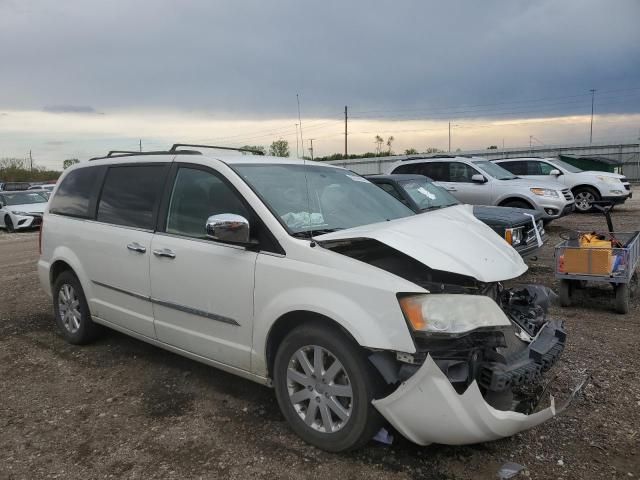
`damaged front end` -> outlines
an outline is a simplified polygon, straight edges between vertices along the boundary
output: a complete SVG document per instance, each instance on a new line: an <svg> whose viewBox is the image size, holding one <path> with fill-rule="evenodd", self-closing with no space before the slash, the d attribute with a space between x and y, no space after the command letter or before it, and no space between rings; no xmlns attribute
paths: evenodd
<svg viewBox="0 0 640 480"><path fill-rule="evenodd" d="M431 293L397 295L400 305L414 340L416 351L412 353L378 351L371 354L370 359L388 384L389 396L373 401L376 408L403 435L416 443L468 444L498 439L538 425L556 414L554 402L544 410L534 413L543 392L543 374L553 366L565 348L566 336L562 321L548 318L548 309L555 295L544 286L532 285L504 288L499 281L482 282L469 275L430 268L413 257L372 238L324 242L324 247L375 266L415 283Z"/></svg>
<svg viewBox="0 0 640 480"><path fill-rule="evenodd" d="M499 306L510 320L512 325L486 326L465 333L450 335L415 332L416 352L412 354L384 352L373 352L370 359L394 391L387 397L374 401L374 405L389 422L407 438L421 445L432 443L465 444L489 441L511 435L539 424L557 414L552 398L551 406L537 413L532 413L540 401L544 372L550 369L560 356L565 346L566 334L561 321L546 319L545 296L531 295L530 290L537 291L536 285L510 290L500 290L499 295L503 301L512 302ZM525 298L529 299L529 305L523 304Z"/></svg>

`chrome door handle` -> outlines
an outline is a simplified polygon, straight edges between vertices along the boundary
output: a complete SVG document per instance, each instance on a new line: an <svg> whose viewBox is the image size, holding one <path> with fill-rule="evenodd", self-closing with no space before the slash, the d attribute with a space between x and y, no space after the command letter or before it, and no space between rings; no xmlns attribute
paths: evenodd
<svg viewBox="0 0 640 480"><path fill-rule="evenodd" d="M456 191L458 190L454 187L447 187L446 190L449 191Z"/></svg>
<svg viewBox="0 0 640 480"><path fill-rule="evenodd" d="M132 251L140 253L144 253L146 252L146 248L138 243L136 242L132 242L127 245L127 249L128 249Z"/></svg>
<svg viewBox="0 0 640 480"><path fill-rule="evenodd" d="M176 256L175 252L169 249L165 248L161 249L153 250L153 254L158 257L165 257L169 258L174 259Z"/></svg>

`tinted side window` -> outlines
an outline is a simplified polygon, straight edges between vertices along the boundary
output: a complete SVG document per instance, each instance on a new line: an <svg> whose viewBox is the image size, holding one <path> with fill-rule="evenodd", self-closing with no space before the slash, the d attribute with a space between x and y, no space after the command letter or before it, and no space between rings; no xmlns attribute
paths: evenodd
<svg viewBox="0 0 640 480"><path fill-rule="evenodd" d="M472 182L472 176L479 173L472 167L466 164L458 162L449 162L449 173L451 182L461 182L468 183Z"/></svg>
<svg viewBox="0 0 640 480"><path fill-rule="evenodd" d="M395 168L392 173L395 174L416 174L420 173L421 168L423 164L404 164L406 165L401 165Z"/></svg>
<svg viewBox="0 0 640 480"><path fill-rule="evenodd" d="M416 172L430 178L435 181L449 181L449 170L448 163L444 162L431 162L422 164L422 168L420 172Z"/></svg>
<svg viewBox="0 0 640 480"><path fill-rule="evenodd" d="M527 162L516 162L510 161L512 162L502 162L497 165L507 170L515 175L527 175Z"/></svg>
<svg viewBox="0 0 640 480"><path fill-rule="evenodd" d="M110 167L107 172L98 208L97 220L102 222L151 230L155 228L155 218L165 178L168 170L167 166L159 166L146 165L142 166L128 166Z"/></svg>
<svg viewBox="0 0 640 480"><path fill-rule="evenodd" d="M250 220L250 213L244 205L236 191L219 177L208 171L190 168L180 168L177 174L171 197L168 213L166 232L198 238L206 238L205 224L208 218L213 215L228 213L240 215Z"/></svg>
<svg viewBox="0 0 640 480"><path fill-rule="evenodd" d="M88 218L93 217L93 212L90 211L91 200L96 197L99 186L99 182L103 170L100 166L83 168L72 171L64 178L59 186L57 191L51 202L49 212L57 214L66 215L83 218Z"/></svg>

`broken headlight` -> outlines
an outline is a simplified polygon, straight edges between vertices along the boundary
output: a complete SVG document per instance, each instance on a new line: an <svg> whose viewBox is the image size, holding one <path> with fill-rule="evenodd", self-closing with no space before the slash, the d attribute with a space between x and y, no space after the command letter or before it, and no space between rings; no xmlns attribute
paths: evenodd
<svg viewBox="0 0 640 480"><path fill-rule="evenodd" d="M421 294L400 297L399 302L404 315L414 332L429 334L460 335L477 329L489 327L509 327L511 323L495 301L488 297L479 295L449 294Z"/></svg>
<svg viewBox="0 0 640 480"><path fill-rule="evenodd" d="M523 240L523 233L524 227L518 227L514 228L505 228L505 239L508 243L514 247L520 245Z"/></svg>

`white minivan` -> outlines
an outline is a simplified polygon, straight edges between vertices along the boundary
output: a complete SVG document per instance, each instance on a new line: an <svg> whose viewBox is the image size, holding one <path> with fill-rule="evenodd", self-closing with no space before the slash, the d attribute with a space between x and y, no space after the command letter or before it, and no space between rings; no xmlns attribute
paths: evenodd
<svg viewBox="0 0 640 480"><path fill-rule="evenodd" d="M113 153L66 169L44 215L38 271L42 285L52 296L56 322L67 341L80 345L96 338L104 326L274 388L281 410L293 430L310 444L333 452L363 446L387 423L416 443L468 444L505 437L545 421L557 413L553 404L537 412L527 394L559 357L567 340L561 321L547 318L547 296L535 286L505 289L500 282L523 275L527 268L518 253L463 205L418 215L376 186L348 170L319 163L253 155L206 153L204 146L174 146L167 152Z"/></svg>

